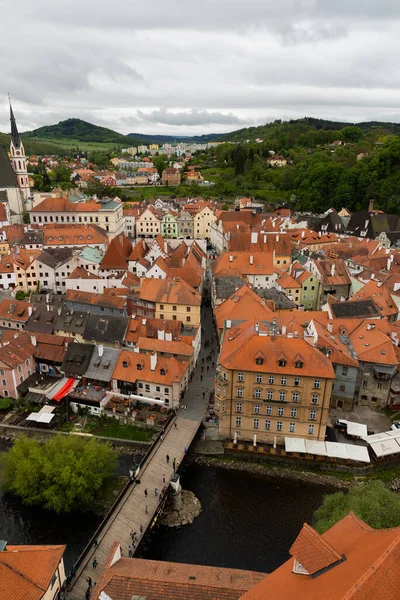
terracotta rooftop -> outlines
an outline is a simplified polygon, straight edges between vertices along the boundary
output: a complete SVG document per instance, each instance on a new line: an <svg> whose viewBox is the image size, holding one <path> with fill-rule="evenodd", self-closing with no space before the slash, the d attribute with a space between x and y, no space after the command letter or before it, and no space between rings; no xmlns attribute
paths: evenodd
<svg viewBox="0 0 400 600"><path fill-rule="evenodd" d="M1 600L39 600L43 598L50 584L52 578L62 557L66 547L65 545L45 546L12 546L8 545L4 551L0 552L0 596Z"/></svg>
<svg viewBox="0 0 400 600"><path fill-rule="evenodd" d="M132 600L132 598L146 598L146 600L238 600L242 594L264 578L265 574L255 572L215 567L193 565L138 559L121 558L111 566L106 566L94 591L92 598L98 600L102 591L109 597L117 600Z"/></svg>
<svg viewBox="0 0 400 600"><path fill-rule="evenodd" d="M321 352L310 345L300 337L289 337L285 335L258 335L257 330L257 324L246 322L225 330L221 349L219 362L224 367L231 370L250 371L266 373L289 374L299 376L329 378L334 378L334 371L330 360ZM262 365L256 362L257 358L262 358ZM301 364L301 368L297 368L296 364ZM284 362L281 366L280 361Z"/></svg>
<svg viewBox="0 0 400 600"><path fill-rule="evenodd" d="M66 198L63 197L59 198L47 198L32 208L30 212L72 212L76 213L81 212L95 212L99 211L102 205L93 201L91 202L71 202Z"/></svg>
<svg viewBox="0 0 400 600"><path fill-rule="evenodd" d="M172 357L157 356L157 362L155 368L151 369L151 358L150 354L144 354L122 349L118 358L112 377L117 380L135 383L138 380L155 382L171 386L175 382L179 383L182 379L188 367L189 362L183 361L179 361Z"/></svg>
<svg viewBox="0 0 400 600"><path fill-rule="evenodd" d="M294 558L290 559L241 597L241 600L327 600L395 600L399 599L400 573L400 529L374 530L350 512L349 514L320 536L309 527L302 531L292 547L291 552L294 557L301 557L312 571L316 568L321 568L312 575L305 573L294 572L295 566Z"/></svg>
<svg viewBox="0 0 400 600"><path fill-rule="evenodd" d="M217 325L217 329L223 330L225 320L246 320L250 318L256 321L266 320L270 320L273 311L264 300L248 287L244 285L229 298L228 298L215 309L215 317Z"/></svg>
<svg viewBox="0 0 400 600"><path fill-rule="evenodd" d="M176 355L185 355L188 359L194 354L194 347L182 341L173 341L161 340L156 338L140 337L137 342L137 346L140 350L161 353Z"/></svg>
<svg viewBox="0 0 400 600"><path fill-rule="evenodd" d="M0 304L0 318L20 322L24 322L28 321L30 309L32 309L32 304L28 302L14 299L3 299Z"/></svg>
<svg viewBox="0 0 400 600"><path fill-rule="evenodd" d="M128 270L128 259L132 252L132 245L124 233L122 233L112 239L100 264L101 269L115 269Z"/></svg>
<svg viewBox="0 0 400 600"><path fill-rule="evenodd" d="M183 280L178 278L170 279L159 280L147 279L143 281L141 290L140 291L140 299L158 303L188 305L200 306L201 300L199 293Z"/></svg>
<svg viewBox="0 0 400 600"><path fill-rule="evenodd" d="M214 266L214 274L218 275L219 271L231 268L241 272L242 275L268 275L274 273L273 258L273 252L232 252L223 253L217 260Z"/></svg>
<svg viewBox="0 0 400 600"><path fill-rule="evenodd" d="M101 279L101 278L83 267L76 267L72 272L71 274L67 276L67 279L86 279L97 280Z"/></svg>
<svg viewBox="0 0 400 600"><path fill-rule="evenodd" d="M66 302L67 301L85 304L93 305L116 308L123 310L126 305L125 299L117 296L108 295L92 293L79 290L67 290L65 298Z"/></svg>
<svg viewBox="0 0 400 600"><path fill-rule="evenodd" d="M389 291L385 285L373 280L371 280L353 295L350 301L354 301L371 299L379 310L379 314L386 317L393 316L397 316L398 312L398 308L395 303Z"/></svg>
<svg viewBox="0 0 400 600"><path fill-rule="evenodd" d="M182 321L167 320L152 318L131 317L125 337L125 341L131 343L137 343L139 337L153 338L158 336L158 331L162 331L165 333L171 333L172 340L177 340L183 325Z"/></svg>

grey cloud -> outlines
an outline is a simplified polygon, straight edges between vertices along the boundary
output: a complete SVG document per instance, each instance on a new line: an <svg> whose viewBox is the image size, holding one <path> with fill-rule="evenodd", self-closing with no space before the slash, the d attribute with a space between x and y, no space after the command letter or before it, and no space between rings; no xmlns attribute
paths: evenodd
<svg viewBox="0 0 400 600"><path fill-rule="evenodd" d="M139 119L149 122L156 123L180 126L191 126L215 124L220 124L239 125L245 122L235 115L231 113L226 114L219 112L210 112L193 109L189 111L174 112L164 109L159 109L148 113L138 110L138 115Z"/></svg>

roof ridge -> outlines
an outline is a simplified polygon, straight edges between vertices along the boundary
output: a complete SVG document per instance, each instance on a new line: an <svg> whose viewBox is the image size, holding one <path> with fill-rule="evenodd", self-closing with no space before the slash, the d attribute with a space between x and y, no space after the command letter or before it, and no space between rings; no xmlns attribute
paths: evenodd
<svg viewBox="0 0 400 600"><path fill-rule="evenodd" d="M357 593L359 592L361 587L362 587L370 580L372 576L376 574L377 570L382 567L387 559L391 556L392 552L390 552L400 545L400 530L399 534L392 542L383 552L379 558L375 561L352 587L343 598L342 600L347 600L353 597ZM370 534L375 532L380 533L383 531L390 531L390 528L383 530L373 530Z"/></svg>

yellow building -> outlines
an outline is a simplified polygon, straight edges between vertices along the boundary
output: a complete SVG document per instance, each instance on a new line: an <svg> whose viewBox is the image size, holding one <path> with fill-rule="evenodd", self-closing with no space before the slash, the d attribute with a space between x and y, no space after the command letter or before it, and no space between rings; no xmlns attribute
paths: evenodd
<svg viewBox="0 0 400 600"><path fill-rule="evenodd" d="M216 412L219 417L219 431L221 438L239 439L253 441L255 433L258 442L284 444L284 437L299 437L314 440L324 440L334 372L331 362L324 354L294 334L272 334L262 329L261 325L247 322L224 331L215 383L215 402Z"/></svg>
<svg viewBox="0 0 400 600"><path fill-rule="evenodd" d="M16 288L28 292L33 292L37 291L40 284L40 281L38 273L38 266L36 260L42 253L40 250L32 249L28 250L24 248L20 248L14 258L14 269L16 281Z"/></svg>
<svg viewBox="0 0 400 600"><path fill-rule="evenodd" d="M182 279L178 278L172 279L145 279L142 284L139 297L140 302L150 303L154 306L155 310L154 314L155 318L180 321L187 326L196 326L200 324L200 315L201 297L198 292Z"/></svg>
<svg viewBox="0 0 400 600"><path fill-rule="evenodd" d="M198 239L202 239L211 238L211 227L215 222L217 218L213 210L208 206L204 206L199 212L195 214L193 219L194 225L194 237Z"/></svg>
<svg viewBox="0 0 400 600"><path fill-rule="evenodd" d="M149 150L151 151L155 150L153 151L158 151L159 149L159 145L157 144L150 144L149 146Z"/></svg>

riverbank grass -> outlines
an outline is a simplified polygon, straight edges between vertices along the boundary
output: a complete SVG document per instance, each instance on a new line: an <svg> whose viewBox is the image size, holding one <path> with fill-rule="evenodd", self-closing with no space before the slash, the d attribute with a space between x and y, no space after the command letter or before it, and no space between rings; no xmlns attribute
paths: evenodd
<svg viewBox="0 0 400 600"><path fill-rule="evenodd" d="M86 433L91 433L94 435L127 440L149 442L152 438L154 434L154 430L141 428L134 425L121 425L118 420L111 418L100 419L96 418L84 427L83 431Z"/></svg>

